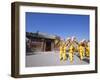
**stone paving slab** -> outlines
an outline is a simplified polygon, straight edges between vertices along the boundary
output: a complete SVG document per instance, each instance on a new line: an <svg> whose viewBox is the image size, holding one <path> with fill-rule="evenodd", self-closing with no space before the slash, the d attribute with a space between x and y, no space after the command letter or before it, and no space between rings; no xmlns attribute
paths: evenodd
<svg viewBox="0 0 100 80"><path fill-rule="evenodd" d="M83 60L81 63L80 60L78 56L76 55L74 55L74 60L72 64L70 62L68 57L66 61L60 61L59 56L59 52L41 52L41 53L33 55L34 54L30 55L26 55L26 67L33 67L46 66L56 66L69 65L80 65L89 64L89 63ZM68 53L67 52L67 54L68 54Z"/></svg>

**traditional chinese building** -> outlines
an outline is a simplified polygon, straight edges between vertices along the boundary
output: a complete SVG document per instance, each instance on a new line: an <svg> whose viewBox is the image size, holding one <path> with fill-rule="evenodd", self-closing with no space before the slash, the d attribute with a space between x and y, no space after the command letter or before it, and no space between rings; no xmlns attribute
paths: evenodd
<svg viewBox="0 0 100 80"><path fill-rule="evenodd" d="M52 35L50 35L43 33L38 32L34 33L32 33L26 32L26 50L27 52L32 51L36 51L34 52L39 51L39 52L42 51L53 51L55 48L55 41L57 37ZM59 39L60 39L60 38L59 37Z"/></svg>

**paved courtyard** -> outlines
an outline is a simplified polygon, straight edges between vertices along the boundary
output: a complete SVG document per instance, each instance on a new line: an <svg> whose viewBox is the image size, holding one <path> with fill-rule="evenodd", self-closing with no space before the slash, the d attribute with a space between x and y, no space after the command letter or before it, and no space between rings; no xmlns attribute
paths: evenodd
<svg viewBox="0 0 100 80"><path fill-rule="evenodd" d="M32 54L34 53L28 53L30 54L26 55L26 67L31 67L44 66L54 66L67 65L78 65L89 64L89 59L84 59L81 63L79 57L76 55L74 55L74 60L72 64L70 62L68 57L66 61L60 61L59 56L59 52L38 52L36 53Z"/></svg>

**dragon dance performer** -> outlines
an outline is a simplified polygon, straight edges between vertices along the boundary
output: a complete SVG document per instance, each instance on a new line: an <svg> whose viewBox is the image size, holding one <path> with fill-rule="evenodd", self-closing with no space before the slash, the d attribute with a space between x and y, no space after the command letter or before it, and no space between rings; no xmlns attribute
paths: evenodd
<svg viewBox="0 0 100 80"><path fill-rule="evenodd" d="M86 57L89 57L90 55L90 49L89 45L86 45L85 49Z"/></svg>
<svg viewBox="0 0 100 80"><path fill-rule="evenodd" d="M82 60L84 56L84 47L80 41L80 43L78 48L80 59L81 60Z"/></svg>
<svg viewBox="0 0 100 80"><path fill-rule="evenodd" d="M65 61L67 59L66 52L66 45L63 43L61 43L60 48L60 61L63 61L61 60Z"/></svg>
<svg viewBox="0 0 100 80"><path fill-rule="evenodd" d="M71 45L69 49L69 55L70 63L73 63L73 59L74 53L74 47L71 43Z"/></svg>
<svg viewBox="0 0 100 80"><path fill-rule="evenodd" d="M63 61L67 60L66 51L66 44L63 44Z"/></svg>
<svg viewBox="0 0 100 80"><path fill-rule="evenodd" d="M60 47L60 60L64 59L63 58L63 46L61 42Z"/></svg>

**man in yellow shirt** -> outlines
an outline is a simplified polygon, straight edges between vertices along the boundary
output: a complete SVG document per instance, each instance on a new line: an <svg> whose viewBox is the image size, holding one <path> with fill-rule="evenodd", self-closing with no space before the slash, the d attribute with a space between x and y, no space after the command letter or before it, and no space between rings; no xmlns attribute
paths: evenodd
<svg viewBox="0 0 100 80"><path fill-rule="evenodd" d="M73 63L73 59L74 51L74 47L71 43L71 45L69 49L69 58L71 63Z"/></svg>
<svg viewBox="0 0 100 80"><path fill-rule="evenodd" d="M63 60L64 62L67 58L66 53L66 44L63 44Z"/></svg>
<svg viewBox="0 0 100 80"><path fill-rule="evenodd" d="M63 44L61 42L60 47L60 62L63 58Z"/></svg>
<svg viewBox="0 0 100 80"><path fill-rule="evenodd" d="M90 55L90 49L89 45L86 45L85 50L86 48L85 53L86 53L86 57L89 57Z"/></svg>
<svg viewBox="0 0 100 80"><path fill-rule="evenodd" d="M65 61L67 59L66 52L66 45L63 41L60 45L60 61L63 61L61 60Z"/></svg>
<svg viewBox="0 0 100 80"><path fill-rule="evenodd" d="M79 50L80 60L82 60L84 56L84 45L83 47L81 42L79 45L78 52Z"/></svg>

